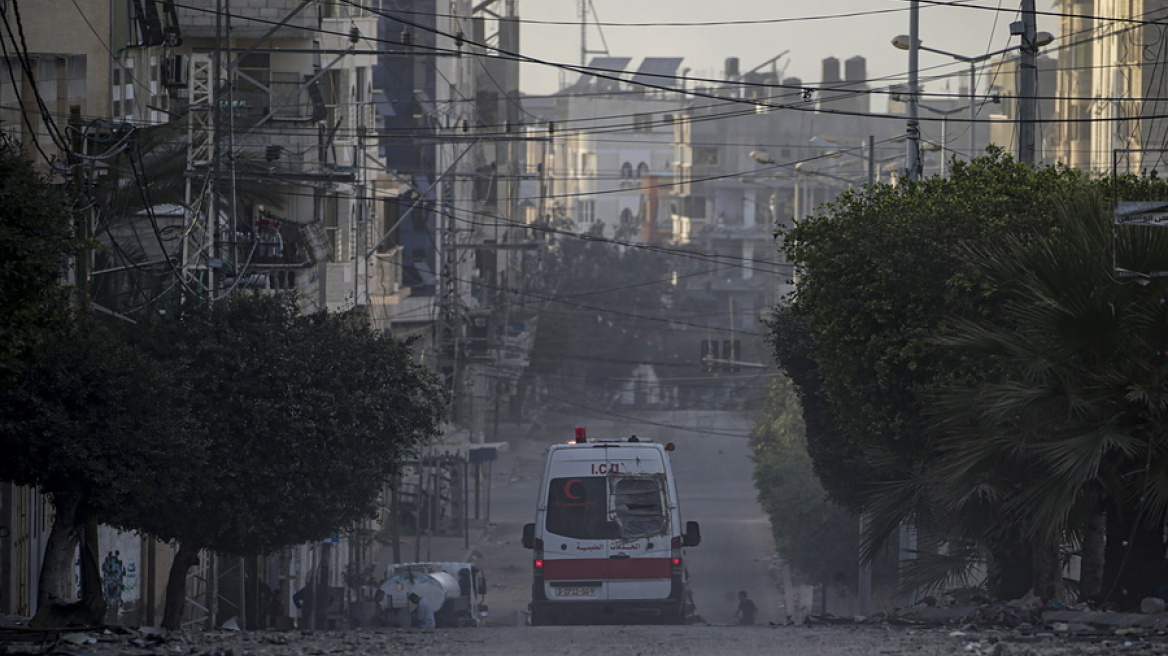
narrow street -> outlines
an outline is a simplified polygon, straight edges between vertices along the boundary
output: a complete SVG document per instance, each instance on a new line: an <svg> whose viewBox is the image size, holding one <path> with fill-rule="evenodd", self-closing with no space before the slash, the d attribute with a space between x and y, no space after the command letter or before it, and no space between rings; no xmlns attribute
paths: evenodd
<svg viewBox="0 0 1168 656"><path fill-rule="evenodd" d="M57 654L76 656L318 656L340 653L361 656L408 653L414 656L514 656L518 654L565 656L593 653L634 656L651 654L827 656L1094 656L1121 654L1167 655L1168 645L1156 630L1084 639L1041 633L894 618L863 623L787 625L781 622L782 599L771 567L772 545L769 524L755 498L747 439L751 418L739 412L647 412L603 421L565 416L499 435L509 443L491 469L490 523L472 536L426 538L420 549L426 558L439 561L472 558L487 574L489 615L481 628L423 630L382 628L341 631L214 631L159 633L125 628L120 632L48 634L41 643L32 635L0 647L0 654ZM673 458L684 517L702 523L703 543L686 554L700 620L690 625L526 626L526 608L531 595L530 552L520 545L522 524L532 521L546 446L571 439L577 426L584 426L592 438L636 435L677 445ZM760 607L759 623L751 627L732 626L736 591L746 589Z"/></svg>

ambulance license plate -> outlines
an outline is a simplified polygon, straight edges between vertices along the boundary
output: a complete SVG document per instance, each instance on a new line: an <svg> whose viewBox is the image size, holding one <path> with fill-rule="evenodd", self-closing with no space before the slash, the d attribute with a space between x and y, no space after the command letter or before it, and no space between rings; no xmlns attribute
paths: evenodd
<svg viewBox="0 0 1168 656"><path fill-rule="evenodd" d="M597 593L597 588L593 587L558 587L554 588L556 592L556 597L594 597Z"/></svg>

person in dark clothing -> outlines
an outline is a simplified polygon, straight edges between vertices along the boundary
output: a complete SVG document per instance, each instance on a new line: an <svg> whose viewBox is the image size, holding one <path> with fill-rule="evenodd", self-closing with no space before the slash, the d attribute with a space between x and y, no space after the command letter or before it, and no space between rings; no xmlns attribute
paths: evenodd
<svg viewBox="0 0 1168 656"><path fill-rule="evenodd" d="M747 591L743 590L738 593L739 603L735 615L738 620L738 625L754 625L757 613L757 608L754 602L748 596Z"/></svg>
<svg viewBox="0 0 1168 656"><path fill-rule="evenodd" d="M313 624L313 618L315 610L315 629L327 629L327 616L332 601L330 588L326 585L310 583L299 590L293 595L293 603L300 612L300 628L307 628Z"/></svg>
<svg viewBox="0 0 1168 656"><path fill-rule="evenodd" d="M266 609L267 623L268 628L279 629L280 619L283 613L282 600L281 596L282 592L281 588L277 587L271 594L268 600L268 604Z"/></svg>

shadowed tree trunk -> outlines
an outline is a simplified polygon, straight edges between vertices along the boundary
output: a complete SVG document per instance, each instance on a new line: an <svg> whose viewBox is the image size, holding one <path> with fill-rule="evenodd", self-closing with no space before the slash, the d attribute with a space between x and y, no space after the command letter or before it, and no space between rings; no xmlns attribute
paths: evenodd
<svg viewBox="0 0 1168 656"><path fill-rule="evenodd" d="M74 551L78 544L83 525L78 522L77 514L80 503L80 497L71 495L57 495L53 497L54 516L44 554L44 559L39 575L37 601L38 608L45 607L52 603L65 601L74 570Z"/></svg>
<svg viewBox="0 0 1168 656"><path fill-rule="evenodd" d="M1106 519L1103 509L1099 490L1088 488L1083 497L1086 518L1083 525L1080 546L1080 576L1078 601L1096 603L1102 599L1105 561Z"/></svg>
<svg viewBox="0 0 1168 656"><path fill-rule="evenodd" d="M1036 538L1033 545L1033 555L1034 571L1033 588L1034 594L1045 601L1064 597L1059 543L1054 540L1044 540Z"/></svg>
<svg viewBox="0 0 1168 656"><path fill-rule="evenodd" d="M38 603L36 613L29 623L31 628L96 627L104 624L107 605L103 592L97 554L97 522L92 520L83 524L78 521L76 510L78 503L72 502L73 511L66 511L55 519L50 536L50 543L60 524L60 533L55 544L48 545L53 551L53 561L49 562L47 548L46 561L42 566L40 580L58 586L56 590L46 591L42 589L43 602ZM69 581L73 574L74 547L80 543L79 555L81 570L81 582L80 599L69 602L64 601ZM86 540L79 541L83 531Z"/></svg>
<svg viewBox="0 0 1168 656"><path fill-rule="evenodd" d="M199 548L181 542L169 571L165 597L162 627L171 630L176 630L180 628L186 600L186 578L190 568L198 563Z"/></svg>
<svg viewBox="0 0 1168 656"><path fill-rule="evenodd" d="M990 553L987 575L987 588L991 596L1003 600L1011 600L1021 598L1029 592L1034 579L1033 548L1013 529L1008 536L998 536L987 545Z"/></svg>

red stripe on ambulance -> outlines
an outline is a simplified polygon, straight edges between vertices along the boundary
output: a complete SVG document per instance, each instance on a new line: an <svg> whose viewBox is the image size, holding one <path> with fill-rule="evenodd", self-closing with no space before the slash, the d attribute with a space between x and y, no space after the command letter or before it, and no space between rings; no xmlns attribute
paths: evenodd
<svg viewBox="0 0 1168 656"><path fill-rule="evenodd" d="M545 581L610 580L627 580L670 579L672 574L672 563L670 558L621 558L617 559L544 559L543 577Z"/></svg>

